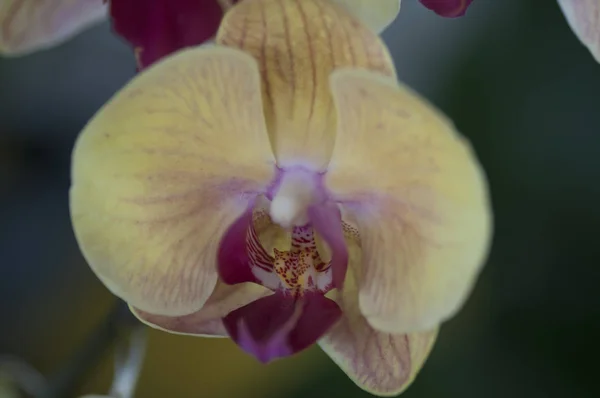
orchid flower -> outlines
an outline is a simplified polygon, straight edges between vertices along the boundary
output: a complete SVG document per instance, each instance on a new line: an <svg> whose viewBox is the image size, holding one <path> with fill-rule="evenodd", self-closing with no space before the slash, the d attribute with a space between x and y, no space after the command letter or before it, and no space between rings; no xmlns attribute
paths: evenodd
<svg viewBox="0 0 600 398"><path fill-rule="evenodd" d="M364 24L350 5L328 0L245 0L228 10L213 44L180 51L143 70L95 115L78 138L73 155L70 206L76 238L92 270L114 294L124 299L139 319L153 327L174 333L232 338L241 348L263 362L295 354L316 343L362 388L380 395L398 394L410 384L431 350L439 324L456 313L467 298L488 251L491 222L486 180L471 148L445 116L398 81L389 52L376 34L376 17Z"/></svg>
<svg viewBox="0 0 600 398"><path fill-rule="evenodd" d="M600 62L600 0L557 0L565 16L567 21L578 38L590 51L597 62Z"/></svg>

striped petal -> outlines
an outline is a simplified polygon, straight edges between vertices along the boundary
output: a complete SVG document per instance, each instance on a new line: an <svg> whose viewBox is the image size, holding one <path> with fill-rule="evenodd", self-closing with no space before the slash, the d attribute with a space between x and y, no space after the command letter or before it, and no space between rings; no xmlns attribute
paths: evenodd
<svg viewBox="0 0 600 398"><path fill-rule="evenodd" d="M219 241L226 228L245 211L250 201L265 189L273 174L274 162L262 114L259 75L256 63L251 57L234 49L215 47L202 47L183 51L158 63L138 76L105 105L86 127L77 141L73 156L71 199L71 215L78 242L91 267L111 291L139 310L158 315L176 316L189 314L201 308L211 294L217 282L216 258Z"/></svg>
<svg viewBox="0 0 600 398"><path fill-rule="evenodd" d="M579 39L590 51L597 62L600 62L600 0L557 0L569 24Z"/></svg>
<svg viewBox="0 0 600 398"><path fill-rule="evenodd" d="M338 5L326 0L254 0L241 2L228 12L217 35L217 43L239 48L252 55L258 60L263 79L265 110L270 137L279 166L286 167L300 164L313 170L323 170L328 163L334 142L336 119L328 83L329 76L335 68L346 66L364 67L393 77L395 72L387 50L376 34Z"/></svg>
<svg viewBox="0 0 600 398"><path fill-rule="evenodd" d="M409 386L424 363L430 352L437 335L437 329L432 331L407 334L393 334L381 332L372 328L359 310L358 297L358 289L355 278L360 275L361 249L354 244L349 243L351 258L350 269L344 291L335 291L333 297L343 310L343 317L319 342L320 346L345 373L360 387L374 395L383 396L398 395Z"/></svg>
<svg viewBox="0 0 600 398"><path fill-rule="evenodd" d="M209 337L229 337L224 327L222 320L229 313L254 301L271 294L269 290L258 285L249 283L233 286L218 282L214 291L201 309L191 314L176 317L172 317L152 314L134 308L130 309L140 321L154 328L171 333Z"/></svg>
<svg viewBox="0 0 600 398"><path fill-rule="evenodd" d="M332 75L331 86L338 113L338 137L325 183L344 207L356 220L363 248L362 259L364 267L359 278L359 301L361 311L371 326L383 332L400 333L429 330L455 313L466 299L487 253L490 237L491 221L485 177L468 143L458 135L451 123L438 111L407 88L399 85L391 78L361 70L341 70Z"/></svg>
<svg viewBox="0 0 600 398"><path fill-rule="evenodd" d="M77 34L86 28L104 19L107 14L107 7L104 1L100 0L2 0L0 4L0 54L7 55L22 55L59 44Z"/></svg>
<svg viewBox="0 0 600 398"><path fill-rule="evenodd" d="M382 32L386 27L392 23L397 16L400 10L401 0L333 0L334 2L339 4L344 7L357 18L361 20L364 24L368 26L377 33Z"/></svg>

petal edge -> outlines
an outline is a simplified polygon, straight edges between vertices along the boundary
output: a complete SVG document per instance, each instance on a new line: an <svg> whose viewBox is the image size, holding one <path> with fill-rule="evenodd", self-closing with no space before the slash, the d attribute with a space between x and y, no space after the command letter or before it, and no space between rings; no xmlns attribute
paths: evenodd
<svg viewBox="0 0 600 398"><path fill-rule="evenodd" d="M326 184L348 212L355 218L360 232L364 266L359 281L361 311L374 328L391 333L406 333L432 329L458 311L468 296L487 256L491 239L491 213L485 176L469 144L460 137L446 117L409 89L382 75L362 70L339 70L332 75L331 85L338 112L338 135Z"/></svg>
<svg viewBox="0 0 600 398"><path fill-rule="evenodd" d="M73 154L70 200L71 216L77 240L90 266L111 291L135 307L153 314L175 316L190 314L202 307L212 292L217 281L216 257L219 240L226 227L244 212L252 199L265 189L272 177L274 162L263 117L258 68L252 57L237 50L215 46L205 46L181 52L152 66L136 77L96 114L78 138Z"/></svg>

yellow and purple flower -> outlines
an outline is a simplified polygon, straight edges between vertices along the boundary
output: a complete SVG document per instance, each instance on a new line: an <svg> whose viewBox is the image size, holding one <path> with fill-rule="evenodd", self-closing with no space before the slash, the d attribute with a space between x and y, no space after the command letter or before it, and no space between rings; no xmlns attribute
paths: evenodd
<svg viewBox="0 0 600 398"><path fill-rule="evenodd" d="M180 51L146 68L97 113L78 138L73 156L70 206L76 237L91 268L112 292L126 301L143 322L168 332L232 338L241 348L263 362L297 353L317 342L360 387L380 395L397 394L408 386L430 352L439 324L456 313L466 299L486 257L490 238L491 222L486 179L470 147L445 116L397 80L391 58L376 32L393 19L374 13L360 20L361 1L303 0L244 0L229 10L218 31L215 43ZM397 9L399 2L384 2Z"/></svg>

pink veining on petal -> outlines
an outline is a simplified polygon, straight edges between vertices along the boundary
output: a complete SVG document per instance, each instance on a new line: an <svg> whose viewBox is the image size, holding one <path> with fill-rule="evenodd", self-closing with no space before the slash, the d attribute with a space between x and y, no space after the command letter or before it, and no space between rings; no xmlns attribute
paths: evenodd
<svg viewBox="0 0 600 398"><path fill-rule="evenodd" d="M323 204L319 205L309 206L308 213L311 224L320 236L325 240L332 252L332 258L330 264L332 272L333 287L341 289L346 275L349 257L348 250L344 238L341 216L341 212L337 206L330 204Z"/></svg>
<svg viewBox="0 0 600 398"><path fill-rule="evenodd" d="M463 16L473 0L420 0L421 3L427 8L433 11L437 14L444 17L450 18L454 18L458 17Z"/></svg>
<svg viewBox="0 0 600 398"><path fill-rule="evenodd" d="M227 315L223 320L224 325L230 336L244 350L264 363L302 351L313 344L340 319L342 312L338 305L333 301L318 293L309 293L297 298L282 292L278 292L273 295L258 300L234 311Z"/></svg>

